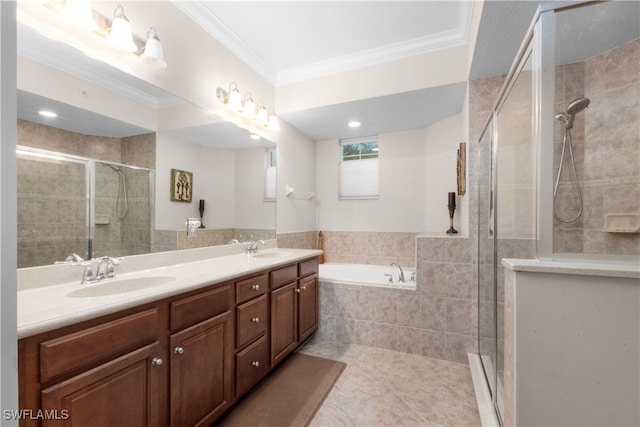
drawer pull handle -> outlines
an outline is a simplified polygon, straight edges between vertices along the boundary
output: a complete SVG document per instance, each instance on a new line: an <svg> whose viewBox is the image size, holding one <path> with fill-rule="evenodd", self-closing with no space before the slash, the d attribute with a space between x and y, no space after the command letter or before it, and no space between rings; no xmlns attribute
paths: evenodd
<svg viewBox="0 0 640 427"><path fill-rule="evenodd" d="M260 285L258 284L254 284L253 286L252 284L252 289L256 291L260 289Z"/></svg>
<svg viewBox="0 0 640 427"><path fill-rule="evenodd" d="M184 351L183 347L175 347L174 352L175 354L182 355Z"/></svg>
<svg viewBox="0 0 640 427"><path fill-rule="evenodd" d="M260 365L259 361L252 361L252 366L257 367L261 366Z"/></svg>
<svg viewBox="0 0 640 427"><path fill-rule="evenodd" d="M260 323L260 318L258 317L254 317L253 319L252 317L252 322L255 323Z"/></svg>
<svg viewBox="0 0 640 427"><path fill-rule="evenodd" d="M162 359L158 357L154 357L151 362L153 366L159 366L163 364L163 360Z"/></svg>

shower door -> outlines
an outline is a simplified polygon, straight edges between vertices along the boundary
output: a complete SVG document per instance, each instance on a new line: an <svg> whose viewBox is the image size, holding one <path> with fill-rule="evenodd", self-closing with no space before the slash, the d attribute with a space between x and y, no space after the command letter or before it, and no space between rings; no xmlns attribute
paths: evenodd
<svg viewBox="0 0 640 427"><path fill-rule="evenodd" d="M63 156L58 156L35 151L28 152L17 151L17 204L18 226L18 268L50 264L56 261L63 261L72 252L84 257L88 256L88 251L86 235L89 224L88 175L89 171L87 162Z"/></svg>

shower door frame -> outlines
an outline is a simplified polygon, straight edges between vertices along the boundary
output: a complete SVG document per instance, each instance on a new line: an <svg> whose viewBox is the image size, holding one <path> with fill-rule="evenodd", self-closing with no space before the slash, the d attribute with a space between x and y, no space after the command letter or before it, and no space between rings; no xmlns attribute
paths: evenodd
<svg viewBox="0 0 640 427"><path fill-rule="evenodd" d="M97 159L64 153L17 145L16 148L16 155L20 154L22 155L56 160L69 162L77 164L83 164L85 167L85 209L86 227L85 231L86 241L84 259L92 259L94 254L95 227L96 183L96 165L97 163L148 172L149 176L150 208L150 212L153 212L153 201L155 174L153 169L125 164L106 160ZM150 221L150 232L152 227L153 221Z"/></svg>

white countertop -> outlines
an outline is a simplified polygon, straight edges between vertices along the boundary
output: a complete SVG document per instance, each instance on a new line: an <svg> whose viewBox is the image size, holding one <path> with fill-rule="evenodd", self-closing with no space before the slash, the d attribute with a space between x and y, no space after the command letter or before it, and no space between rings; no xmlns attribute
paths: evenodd
<svg viewBox="0 0 640 427"><path fill-rule="evenodd" d="M625 263L605 263L578 261L552 260L530 259L513 259L503 258L502 263L505 267L517 272L531 272L596 276L605 277L635 278L640 280L640 263L635 264Z"/></svg>
<svg viewBox="0 0 640 427"><path fill-rule="evenodd" d="M254 273L267 269L272 269L321 254L320 250L290 249L262 249L259 256L248 256L243 253L218 257L119 274L116 266L116 279L88 285L79 284L83 270L77 269L77 281L19 290L17 295L18 327L18 339L23 338L154 301ZM148 278L149 277L163 278L165 282L150 287L110 294L105 296L73 297L74 292L84 291L88 287L98 287L128 280ZM126 288L127 283L123 282L122 287Z"/></svg>

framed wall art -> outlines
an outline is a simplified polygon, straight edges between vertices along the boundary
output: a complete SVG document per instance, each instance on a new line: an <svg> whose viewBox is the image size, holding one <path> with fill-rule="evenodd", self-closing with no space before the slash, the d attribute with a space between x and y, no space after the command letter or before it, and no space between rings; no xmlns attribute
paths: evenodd
<svg viewBox="0 0 640 427"><path fill-rule="evenodd" d="M459 143L459 148L457 151L457 191L458 195L464 195L466 191L466 142Z"/></svg>
<svg viewBox="0 0 640 427"><path fill-rule="evenodd" d="M194 173L175 169L171 169L171 193L170 200L173 201L190 203L192 200L193 178L193 174Z"/></svg>

